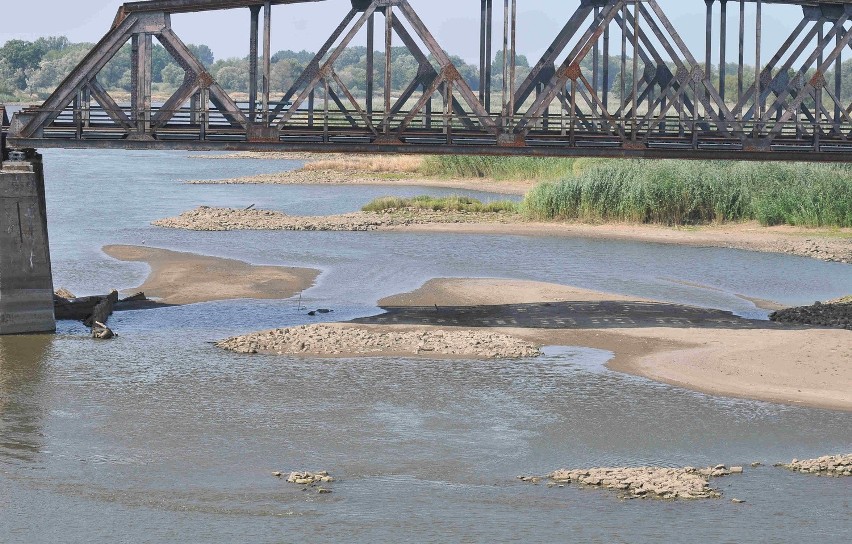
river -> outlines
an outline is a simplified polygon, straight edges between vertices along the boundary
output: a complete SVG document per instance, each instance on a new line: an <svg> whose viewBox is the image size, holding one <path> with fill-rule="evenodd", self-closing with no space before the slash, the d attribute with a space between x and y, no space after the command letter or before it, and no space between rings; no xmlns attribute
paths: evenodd
<svg viewBox="0 0 852 544"><path fill-rule="evenodd" d="M199 205L270 208L303 215L353 211L376 196L462 193L489 200L500 195L429 188L387 187L187 185L180 180L226 178L278 171L299 165L289 161L199 160L180 153L48 151L45 156L54 282L80 294L139 285L148 271L144 265L114 261L99 251L104 244L139 244L240 259L259 264L308 266L323 270L319 282L302 296L305 306L335 308L331 316L309 318L295 300L218 302L119 314L110 321L121 337L104 344L90 340L81 324L62 322L56 336L0 338L0 542L629 542L852 542L852 480L816 478L765 466L713 482L726 499L694 502L622 501L607 491L523 485L514 476L570 467L649 464L667 466L765 463L852 451L852 417L844 413L709 396L604 369L609 353L580 348L549 349L543 358L518 361L470 361L375 359L320 360L231 354L217 350L209 342L251 330L375 314L379 297L413 289L432 277L501 277L537 280L728 310L747 317L767 316L743 296L796 304L852 293L850 266L789 256L724 249L552 237L393 233L248 232L187 232L152 228L150 222ZM329 496L305 492L270 475L273 470L329 470L339 478Z"/></svg>

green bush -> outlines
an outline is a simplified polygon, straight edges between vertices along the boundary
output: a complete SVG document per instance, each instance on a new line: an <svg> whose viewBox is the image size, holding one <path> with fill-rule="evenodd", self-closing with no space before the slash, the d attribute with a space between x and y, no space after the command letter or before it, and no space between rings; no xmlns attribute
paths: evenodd
<svg viewBox="0 0 852 544"><path fill-rule="evenodd" d="M361 209L367 212L381 212L390 210L411 209L456 212L471 212L494 213L502 212L517 213L519 204L509 201L498 201L485 203L469 197L453 196L439 198L428 196L418 196L411 198L389 197L377 198Z"/></svg>

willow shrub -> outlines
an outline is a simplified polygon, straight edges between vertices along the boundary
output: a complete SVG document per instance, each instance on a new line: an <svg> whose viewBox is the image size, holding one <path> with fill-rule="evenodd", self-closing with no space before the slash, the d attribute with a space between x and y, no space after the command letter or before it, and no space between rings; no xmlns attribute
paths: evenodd
<svg viewBox="0 0 852 544"><path fill-rule="evenodd" d="M779 164L702 161L597 160L589 162L560 181L542 183L527 194L521 206L522 212L530 218L540 220L621 221L678 225L750 220L756 219L765 225L785 224L807 226L852 226L852 171L843 166L797 163Z"/></svg>

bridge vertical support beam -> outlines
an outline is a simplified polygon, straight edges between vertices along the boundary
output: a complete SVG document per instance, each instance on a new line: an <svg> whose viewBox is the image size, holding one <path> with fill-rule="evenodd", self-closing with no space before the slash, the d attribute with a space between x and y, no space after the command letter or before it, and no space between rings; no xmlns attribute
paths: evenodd
<svg viewBox="0 0 852 544"><path fill-rule="evenodd" d="M393 8L391 4L384 7L385 21L385 50L384 109L384 133L389 134L390 130L392 99L392 57L393 35Z"/></svg>
<svg viewBox="0 0 852 544"><path fill-rule="evenodd" d="M9 152L9 160L2 162L0 169L0 335L54 332L55 326L52 278L47 226L43 168L41 156L32 150L26 152L14 151Z"/></svg>
<svg viewBox="0 0 852 544"><path fill-rule="evenodd" d="M131 74L132 82L131 99L138 135L147 135L150 131L152 78L152 54L153 44L152 35L147 33L133 34L132 41L132 67Z"/></svg>
<svg viewBox="0 0 852 544"><path fill-rule="evenodd" d="M842 91L842 59L843 57L842 52L836 57L834 73L835 79L834 91L835 103L833 129L833 134L837 135L841 133L841 108L840 103ZM840 48L843 37L842 33L838 32L836 36L836 46Z"/></svg>
<svg viewBox="0 0 852 544"><path fill-rule="evenodd" d="M487 22L487 35L485 57L487 60L485 68L485 81L486 91L483 105L488 113L491 113L492 76L493 72L492 64L493 60L493 0L487 0L486 16Z"/></svg>
<svg viewBox="0 0 852 544"><path fill-rule="evenodd" d="M761 134L760 120L763 114L763 102L761 97L762 93L761 89L762 87L761 74L762 76L761 57L762 25L762 0L757 0L756 6L755 65L755 80L754 131L754 137L757 138Z"/></svg>
<svg viewBox="0 0 852 544"><path fill-rule="evenodd" d="M727 51L727 0L721 0L720 13L720 36L719 67L719 93L723 103L725 102L726 91L725 93L727 70L727 61L726 57Z"/></svg>
<svg viewBox="0 0 852 544"><path fill-rule="evenodd" d="M370 15L367 24L367 46L366 69L366 110L372 121L372 115L374 111L375 75L375 13Z"/></svg>
<svg viewBox="0 0 852 544"><path fill-rule="evenodd" d="M256 116L258 92L257 79L258 81L258 53L259 15L262 6L250 6L251 19L250 28L249 76L249 122L253 124L256 120Z"/></svg>
<svg viewBox="0 0 852 544"><path fill-rule="evenodd" d="M264 125L268 125L269 121L271 80L271 13L272 9L271 2L267 0L264 5L264 32L263 55L263 76L262 105Z"/></svg>

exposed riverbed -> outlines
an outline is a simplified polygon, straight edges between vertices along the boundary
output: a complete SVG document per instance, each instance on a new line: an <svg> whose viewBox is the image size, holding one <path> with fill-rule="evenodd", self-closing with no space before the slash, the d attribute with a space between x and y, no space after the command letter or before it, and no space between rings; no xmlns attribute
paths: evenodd
<svg viewBox="0 0 852 544"><path fill-rule="evenodd" d="M240 160L188 161L179 153L45 152L55 281L80 295L141 285L150 271L145 264L116 261L100 251L107 244L147 245L242 260L253 264L321 269L317 283L298 300L233 300L116 314L114 325L122 335L111 343L92 343L77 323L63 323L56 337L0 338L0 533L15 542L83 542L115 540L170 542L188 534L200 542L397 541L404 534L425 541L575 540L649 542L695 540L714 541L849 542L850 478L820 478L768 466L712 482L723 495L748 501L620 501L614 494L573 486L549 489L515 480L517 474L546 474L560 467L693 466L768 464L851 451L852 423L846 413L711 396L605 369L610 352L578 347L547 349L541 358L514 360L450 360L417 358L326 359L233 354L214 347L214 341L249 332L376 315L378 299L413 290L435 277L500 277L558 283L641 298L729 310L746 317L766 318L750 297L794 306L852 293L850 266L793 256L735 250L558 236L383 232L196 232L155 228L149 223L202 205L245 208L252 204L298 216L351 213L376 196L458 192L414 187L195 186L179 180L256 175L283 170L285 163ZM335 479L332 494L309 493L269 474L276 470L326 469ZM93 183L109 204L96 224L87 208ZM308 316L314 308L334 308L333 314ZM504 198L479 191L477 199Z"/></svg>

